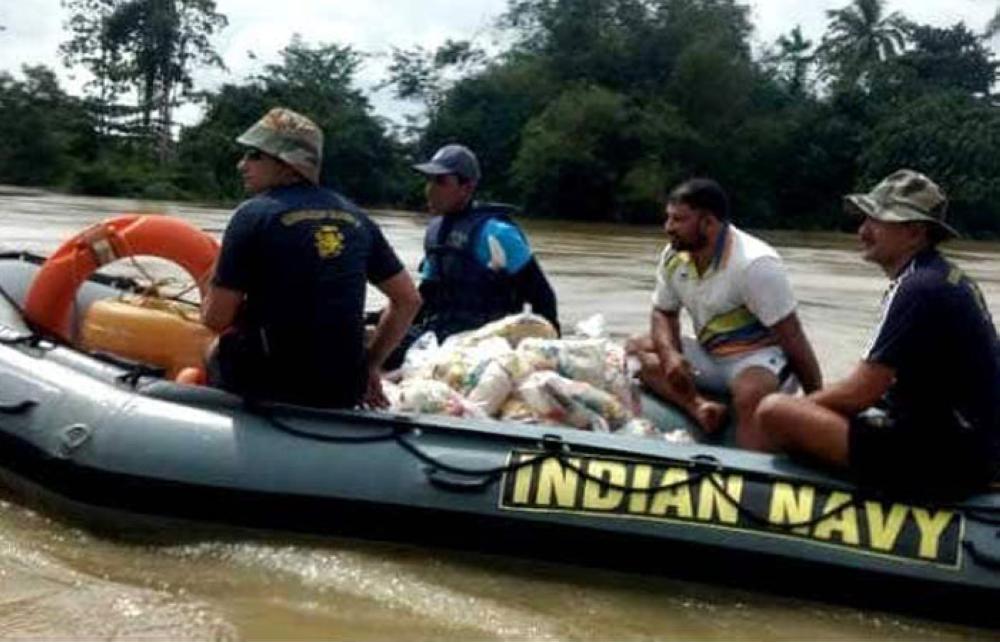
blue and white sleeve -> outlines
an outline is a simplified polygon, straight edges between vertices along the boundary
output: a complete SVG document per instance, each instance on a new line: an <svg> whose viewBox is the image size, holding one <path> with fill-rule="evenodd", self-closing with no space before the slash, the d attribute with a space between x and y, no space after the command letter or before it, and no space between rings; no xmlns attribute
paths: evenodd
<svg viewBox="0 0 1000 642"><path fill-rule="evenodd" d="M510 274L515 274L525 267L532 257L532 251L525 236L518 227L507 222L496 220L490 220L484 225L476 251L477 257L487 266L495 270L502 270Z"/></svg>

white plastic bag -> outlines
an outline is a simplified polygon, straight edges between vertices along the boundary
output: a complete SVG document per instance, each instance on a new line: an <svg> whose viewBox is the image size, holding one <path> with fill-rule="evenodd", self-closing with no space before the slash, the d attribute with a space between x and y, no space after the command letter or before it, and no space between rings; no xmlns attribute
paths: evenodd
<svg viewBox="0 0 1000 642"><path fill-rule="evenodd" d="M461 395L442 382L425 379L413 379L402 382L398 387L396 403L391 410L403 412L444 415L471 418L485 418L484 414Z"/></svg>
<svg viewBox="0 0 1000 642"><path fill-rule="evenodd" d="M485 414L491 416L496 416L513 389L514 384L510 375L504 368L499 359L493 359L488 361L478 376L478 380L472 389L466 395L467 400Z"/></svg>
<svg viewBox="0 0 1000 642"><path fill-rule="evenodd" d="M605 432L618 429L632 418L631 412L612 395L585 382L569 380L551 371L542 371L531 374L518 389L519 395L530 405L537 416L543 421L569 425L579 428Z"/></svg>
<svg viewBox="0 0 1000 642"><path fill-rule="evenodd" d="M607 338L606 320L601 313L596 313L578 322L574 327L575 334L579 335L586 338Z"/></svg>
<svg viewBox="0 0 1000 642"><path fill-rule="evenodd" d="M550 322L542 316L532 313L529 307L526 311L505 317L485 325L462 339L465 344L476 344L495 337L500 337L506 340L512 348L517 348L521 341L530 337L554 339L559 335Z"/></svg>

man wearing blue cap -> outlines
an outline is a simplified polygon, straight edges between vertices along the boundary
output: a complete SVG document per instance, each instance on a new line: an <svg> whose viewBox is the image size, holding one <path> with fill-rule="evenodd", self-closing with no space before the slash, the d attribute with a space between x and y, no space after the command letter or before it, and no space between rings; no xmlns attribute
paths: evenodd
<svg viewBox="0 0 1000 642"><path fill-rule="evenodd" d="M529 303L534 312L546 318L559 330L555 294L532 252L524 233L511 218L515 208L505 205L478 202L473 199L481 174L477 157L466 146L451 144L440 148L428 162L414 165L415 169L426 177L425 192L429 210L434 216L427 228L424 245L425 255L420 267L422 280L420 289L424 302L417 320L395 356L397 365L410 342L425 332L432 330L440 341L453 334L479 327L491 321L521 310Z"/></svg>

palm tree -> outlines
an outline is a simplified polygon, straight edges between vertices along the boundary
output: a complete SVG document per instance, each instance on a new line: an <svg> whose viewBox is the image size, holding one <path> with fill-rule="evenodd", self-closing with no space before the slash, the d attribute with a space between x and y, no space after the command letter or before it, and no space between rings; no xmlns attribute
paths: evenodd
<svg viewBox="0 0 1000 642"><path fill-rule="evenodd" d="M789 34L780 36L776 43L779 51L773 58L774 62L787 70L784 74L790 93L794 95L801 95L806 87L808 66L814 60L814 56L808 53L813 44L811 40L806 40L803 35L800 26L796 26Z"/></svg>
<svg viewBox="0 0 1000 642"><path fill-rule="evenodd" d="M874 66L901 53L906 43L909 22L897 12L885 16L885 0L854 0L844 8L827 11L828 27L818 52L824 63L826 74L835 78L838 82L853 86L863 82L868 71Z"/></svg>

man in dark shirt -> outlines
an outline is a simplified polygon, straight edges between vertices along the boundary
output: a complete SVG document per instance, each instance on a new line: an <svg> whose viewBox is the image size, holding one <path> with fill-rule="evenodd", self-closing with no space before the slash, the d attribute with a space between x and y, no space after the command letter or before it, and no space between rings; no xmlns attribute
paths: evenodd
<svg viewBox="0 0 1000 642"><path fill-rule="evenodd" d="M397 366L410 343L427 331L433 331L440 342L452 334L476 328L509 314L521 311L529 303L534 312L547 318L558 331L557 304L555 294L533 253L522 230L512 219L515 209L506 205L478 202L473 199L480 179L479 159L467 148L455 143L440 148L429 161L413 167L427 179L425 191L429 209L434 216L428 226L424 243L425 256L420 266L423 303L419 317L389 363Z"/></svg>
<svg viewBox="0 0 1000 642"><path fill-rule="evenodd" d="M382 364L401 339L421 304L415 285L376 224L362 210L341 195L318 185L322 150L322 131L308 118L284 108L274 108L236 140L248 149L238 165L251 198L236 210L224 234L219 259L201 311L204 324L222 333L208 361L209 383L245 396L313 406L350 407L362 401L375 406L385 405L379 372ZM389 303L367 351L364 346L364 302L369 281L388 297Z"/></svg>
<svg viewBox="0 0 1000 642"><path fill-rule="evenodd" d="M982 488L995 476L1000 460L1000 341L978 285L937 251L939 241L958 235L945 221L946 199L940 188L925 176L911 170L899 170L866 194L849 195L844 201L848 211L864 216L859 232L865 260L878 264L892 280L884 299L880 321L863 361L848 378L803 398L775 395L765 398L755 415L759 425L781 448L852 469L861 482L883 488L923 494L950 495Z"/></svg>

